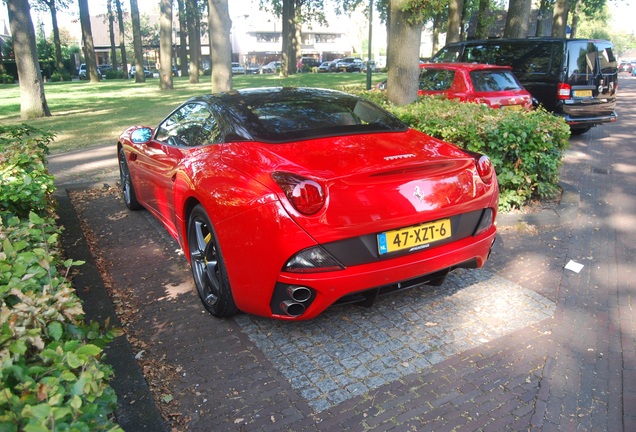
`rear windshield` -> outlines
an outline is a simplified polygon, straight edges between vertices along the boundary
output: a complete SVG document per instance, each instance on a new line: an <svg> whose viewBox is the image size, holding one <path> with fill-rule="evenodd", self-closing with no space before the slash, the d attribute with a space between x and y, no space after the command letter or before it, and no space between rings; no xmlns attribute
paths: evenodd
<svg viewBox="0 0 636 432"><path fill-rule="evenodd" d="M479 70L470 72L471 80L476 92L494 92L512 90L518 90L522 88L514 76L510 71L498 71Z"/></svg>
<svg viewBox="0 0 636 432"><path fill-rule="evenodd" d="M242 122L254 140L273 142L285 142L300 139L308 139L329 136L363 133L405 131L407 126L391 114L365 99L338 93L333 94L296 91L283 92L258 95L251 95L234 109L242 111Z"/></svg>
<svg viewBox="0 0 636 432"><path fill-rule="evenodd" d="M604 74L613 74L617 73L617 61L614 55L611 45L602 42L592 41L587 42L583 41L574 41L569 43L568 68L569 80L570 84L577 84L581 85L592 84L594 79L599 73Z"/></svg>

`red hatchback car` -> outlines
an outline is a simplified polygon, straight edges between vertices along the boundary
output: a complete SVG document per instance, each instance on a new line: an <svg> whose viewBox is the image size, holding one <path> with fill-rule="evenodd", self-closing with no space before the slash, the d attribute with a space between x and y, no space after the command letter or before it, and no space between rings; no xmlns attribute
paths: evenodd
<svg viewBox="0 0 636 432"><path fill-rule="evenodd" d="M464 102L471 102L483 104L493 108L506 108L513 107L525 109L531 109L533 105L532 95L523 88L512 72L512 67L469 63L429 63L420 65L419 95L443 95L451 99L458 99Z"/></svg>
<svg viewBox="0 0 636 432"><path fill-rule="evenodd" d="M131 127L122 134L117 145L123 197L128 208L135 210L145 208L161 221L179 243L191 265L195 284L205 308L215 316L228 316L240 311L263 316L290 320L314 318L332 304L355 302L371 305L379 294L425 283L440 284L451 269L481 267L486 262L495 239L498 190L495 172L487 156L464 150L411 129L389 113L365 99L335 91L316 89L271 88L242 90L188 99L155 128Z"/></svg>

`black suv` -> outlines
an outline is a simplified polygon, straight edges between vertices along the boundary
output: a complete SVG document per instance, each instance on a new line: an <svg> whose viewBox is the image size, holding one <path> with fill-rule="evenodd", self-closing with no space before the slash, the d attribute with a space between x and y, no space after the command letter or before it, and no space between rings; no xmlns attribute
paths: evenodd
<svg viewBox="0 0 636 432"><path fill-rule="evenodd" d="M527 39L503 39L473 40L448 44L433 57L434 62L462 62L495 64L511 66L515 75L521 83L544 108L565 118L574 134L587 132L591 127L603 123L616 121L617 117L615 112L618 81L618 67L611 42L602 40L547 38L529 38Z"/></svg>

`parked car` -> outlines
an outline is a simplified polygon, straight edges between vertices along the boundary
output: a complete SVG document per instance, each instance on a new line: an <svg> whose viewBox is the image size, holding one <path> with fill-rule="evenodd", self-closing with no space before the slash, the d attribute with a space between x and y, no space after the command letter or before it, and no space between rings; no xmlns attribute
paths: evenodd
<svg viewBox="0 0 636 432"><path fill-rule="evenodd" d="M261 88L200 96L187 100L155 128L135 126L124 131L117 144L123 199L130 210L145 208L159 220L180 245L191 265L195 284L205 308L215 316L230 316L238 311L289 320L311 319L335 303L361 302L369 307L379 294L427 283L439 285L453 268L478 268L485 264L495 240L498 190L494 168L487 156L467 151L412 129L386 111L366 99L333 90L301 88Z"/></svg>
<svg viewBox="0 0 636 432"><path fill-rule="evenodd" d="M516 108L528 110L533 107L533 99L530 93L523 88L512 72L510 67L483 64L461 63L420 63L420 70L418 95L424 95L443 96L449 99L456 99L462 101L483 104L493 108ZM386 79L378 84L377 88L381 90L386 89Z"/></svg>
<svg viewBox="0 0 636 432"><path fill-rule="evenodd" d="M331 71L331 62L322 62L318 68L318 73L327 72Z"/></svg>
<svg viewBox="0 0 636 432"><path fill-rule="evenodd" d="M233 75L238 74L246 74L246 71L244 67L240 65L241 64L237 62L233 62L231 63L232 73Z"/></svg>
<svg viewBox="0 0 636 432"><path fill-rule="evenodd" d="M146 78L152 78L154 73L144 66L143 68L143 72ZM135 65L132 66L129 74L130 78L135 78L137 70Z"/></svg>
<svg viewBox="0 0 636 432"><path fill-rule="evenodd" d="M347 57L337 61L334 66L336 71L345 72L361 72L364 66L362 60L359 58Z"/></svg>
<svg viewBox="0 0 636 432"><path fill-rule="evenodd" d="M436 62L475 62L511 66L514 73L520 82L543 107L557 115L562 116L575 134L587 132L591 127L599 124L616 121L617 116L615 111L618 85L618 66L611 42L602 40L547 38L532 38L530 39L502 39L474 40L447 44L432 59Z"/></svg>
<svg viewBox="0 0 636 432"><path fill-rule="evenodd" d="M279 61L272 61L261 68L262 73L275 73L280 70L281 66L281 62Z"/></svg>
<svg viewBox="0 0 636 432"><path fill-rule="evenodd" d="M78 70L78 78L81 80L85 80L89 79L88 72L86 64L81 64ZM100 80L102 78L102 74L98 66L97 70L97 74Z"/></svg>

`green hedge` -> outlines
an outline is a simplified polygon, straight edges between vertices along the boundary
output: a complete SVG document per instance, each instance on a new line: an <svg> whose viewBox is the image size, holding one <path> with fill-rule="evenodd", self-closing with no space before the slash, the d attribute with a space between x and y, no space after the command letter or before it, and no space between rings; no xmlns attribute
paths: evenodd
<svg viewBox="0 0 636 432"><path fill-rule="evenodd" d="M122 430L111 418L116 405L116 395L108 383L113 373L111 368L101 362L104 346L120 333L116 330L103 331L96 323L84 323L82 306L67 277L69 269L82 263L62 259L59 242L60 230L57 226L50 196L53 189L52 177L46 172L46 144L52 139L51 135L26 126L0 128L0 251L0 431L118 431Z"/></svg>
<svg viewBox="0 0 636 432"><path fill-rule="evenodd" d="M362 95L383 105L412 127L432 136L455 144L463 148L485 154L491 158L497 173L500 190L500 211L508 211L514 208L519 208L533 200L539 200L554 196L558 190L559 170L564 151L569 147L570 130L564 120L541 109L528 112L502 109L492 109L482 105L461 102L433 97L423 97L413 104L401 107L392 106L386 103L385 95L380 92L366 92Z"/></svg>

